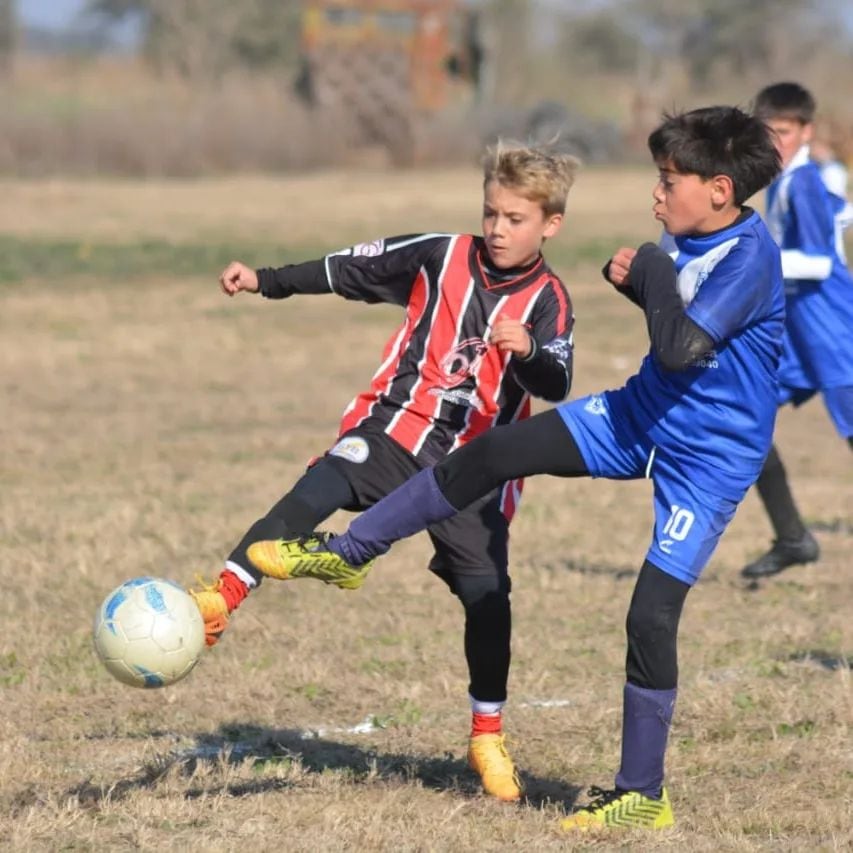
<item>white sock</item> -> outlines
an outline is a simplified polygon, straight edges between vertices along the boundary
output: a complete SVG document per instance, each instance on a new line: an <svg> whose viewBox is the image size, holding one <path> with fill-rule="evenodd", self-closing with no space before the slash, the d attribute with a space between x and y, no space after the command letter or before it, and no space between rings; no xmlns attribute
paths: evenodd
<svg viewBox="0 0 853 853"><path fill-rule="evenodd" d="M234 574L250 589L254 588L257 584L256 580L244 569L238 564L228 559L225 563L225 568L232 572Z"/></svg>
<svg viewBox="0 0 853 853"><path fill-rule="evenodd" d="M486 702L478 700L469 694L469 699L472 713L491 715L495 716L501 713L503 707L506 702Z"/></svg>

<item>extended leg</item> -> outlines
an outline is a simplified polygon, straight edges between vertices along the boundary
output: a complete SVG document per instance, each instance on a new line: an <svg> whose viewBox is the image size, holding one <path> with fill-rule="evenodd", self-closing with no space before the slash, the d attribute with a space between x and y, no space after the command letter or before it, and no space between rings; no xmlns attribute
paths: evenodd
<svg viewBox="0 0 853 853"><path fill-rule="evenodd" d="M485 792L508 803L520 799L524 790L506 746L502 726L502 710L507 694L507 683L510 661L511 616L508 578L481 574L447 576L439 573L459 599L465 610L464 649L470 677L469 691L472 713L472 721L468 752L468 764L480 776Z"/></svg>
<svg viewBox="0 0 853 853"><path fill-rule="evenodd" d="M259 584L263 576L247 556L247 550L253 543L271 538L285 537L312 530L338 508L349 505L353 499L352 488L343 474L334 467L321 460L304 474L291 491L282 498L268 513L253 524L227 558L224 569L215 583L199 591L191 590L204 620L207 645L212 646L216 643L227 626L230 615L246 597L250 589Z"/></svg>
<svg viewBox="0 0 853 853"><path fill-rule="evenodd" d="M588 475L587 468L572 436L554 409L526 420L489 430L448 456L433 469L423 470L353 521L345 534L332 540L329 547L351 565L358 566L387 551L395 541L412 535L455 514L509 480L545 473L567 477Z"/></svg>

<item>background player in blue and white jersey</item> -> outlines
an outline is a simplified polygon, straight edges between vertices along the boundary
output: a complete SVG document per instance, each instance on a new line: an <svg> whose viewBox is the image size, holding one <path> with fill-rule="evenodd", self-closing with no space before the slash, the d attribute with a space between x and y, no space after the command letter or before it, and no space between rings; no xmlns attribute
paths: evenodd
<svg viewBox="0 0 853 853"><path fill-rule="evenodd" d="M842 231L853 224L853 205L849 198L849 170L847 164L851 159L853 148L853 138L835 122L823 122L815 125L815 131L809 144L810 156L819 166L821 177L829 192L845 201L841 213L836 215L836 224ZM839 247L841 259L848 263L843 242Z"/></svg>
<svg viewBox="0 0 853 853"><path fill-rule="evenodd" d="M783 358L780 367L780 403L798 406L820 392L837 431L853 448L853 279L846 265L842 237L846 199L828 190L819 166L810 158L809 143L812 138L815 102L810 92L795 82L782 82L764 88L755 99L755 114L771 128L784 170L768 189L766 219L770 231L781 250L786 299L786 323ZM776 534L772 549L742 570L745 577L756 578L775 574L790 566L815 561L819 556L819 545L805 525L796 506L778 450L774 444L756 485Z"/></svg>
<svg viewBox="0 0 853 853"><path fill-rule="evenodd" d="M416 476L354 521L341 537L318 534L298 540L259 543L257 566L267 573L314 560L345 575L388 550L394 541L454 515L507 479L545 473L564 477L651 478L654 488L654 528L628 611L621 765L612 790L593 789L594 802L562 821L565 830L605 824L661 828L674 822L664 783L664 755L677 692L677 629L683 604L743 497L760 472L770 445L777 408L777 374L784 320L784 298L779 251L760 216L743 203L777 175L780 160L766 125L735 107L711 107L668 117L649 137L649 148L660 173L653 192L655 216L674 239L674 258L653 244L619 250L604 268L607 279L643 310L652 347L638 370L622 388L582 398L524 421L489 431Z"/></svg>

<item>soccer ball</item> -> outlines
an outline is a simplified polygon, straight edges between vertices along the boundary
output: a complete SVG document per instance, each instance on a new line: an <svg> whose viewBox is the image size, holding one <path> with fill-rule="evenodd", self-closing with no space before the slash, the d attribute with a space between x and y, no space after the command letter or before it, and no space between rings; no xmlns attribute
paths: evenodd
<svg viewBox="0 0 853 853"><path fill-rule="evenodd" d="M172 581L150 577L140 577L125 582L110 593L99 607L94 620L93 633L95 650L109 672L120 681L131 686L147 688L162 687L176 682L187 676L196 664L205 645L204 623L197 605L189 594Z"/></svg>

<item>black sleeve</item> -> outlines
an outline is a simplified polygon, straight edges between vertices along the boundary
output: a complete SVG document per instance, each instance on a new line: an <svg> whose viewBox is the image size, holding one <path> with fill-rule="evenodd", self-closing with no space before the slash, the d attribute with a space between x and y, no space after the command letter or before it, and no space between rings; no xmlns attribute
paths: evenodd
<svg viewBox="0 0 853 853"><path fill-rule="evenodd" d="M411 235L377 240L347 248L315 261L273 269L258 269L260 292L268 298L285 298L295 294L335 293L347 299L372 303L388 303L404 306L408 303L412 288L420 270L448 245L451 235L441 234Z"/></svg>
<svg viewBox="0 0 853 853"><path fill-rule="evenodd" d="M667 253L654 244L646 243L641 246L632 262L628 280L637 302L645 311L652 351L659 362L666 370L684 370L714 348L714 340L687 316L676 283L677 277L674 263Z"/></svg>
<svg viewBox="0 0 853 853"><path fill-rule="evenodd" d="M272 299L283 299L295 294L318 294L331 292L326 275L324 259L320 259L298 264L284 266L280 268L263 268L256 270L261 296Z"/></svg>
<svg viewBox="0 0 853 853"><path fill-rule="evenodd" d="M571 388L573 361L573 346L572 335L574 318L568 293L560 280L554 277L540 295L531 315L531 327L529 331L533 348L527 358L523 359L513 356L510 363L516 379L522 387L532 395L554 403L566 398Z"/></svg>

